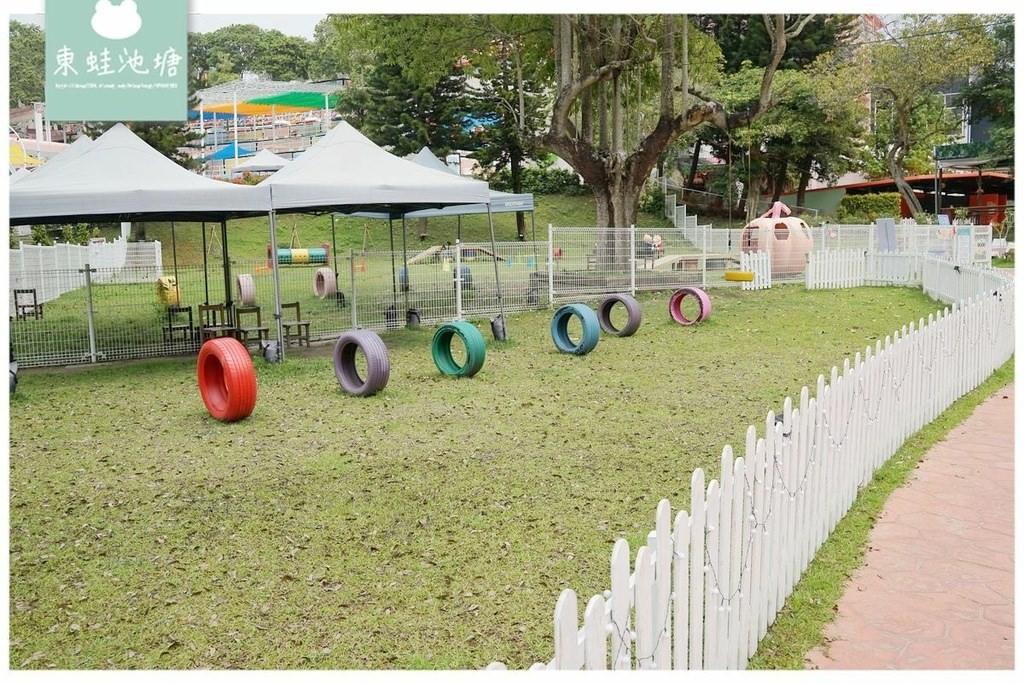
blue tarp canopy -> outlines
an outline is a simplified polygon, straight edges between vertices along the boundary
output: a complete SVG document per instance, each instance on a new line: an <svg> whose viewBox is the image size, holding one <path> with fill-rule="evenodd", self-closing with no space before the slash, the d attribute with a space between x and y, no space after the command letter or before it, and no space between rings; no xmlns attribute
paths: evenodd
<svg viewBox="0 0 1024 683"><path fill-rule="evenodd" d="M231 120L234 118L233 113L222 113L205 111L203 114L203 120L207 121L215 119L226 120ZM188 120L195 120L199 118L200 112L197 110L190 110L188 114Z"/></svg>
<svg viewBox="0 0 1024 683"><path fill-rule="evenodd" d="M226 145L213 154L204 158L202 161L234 159L236 156L240 157L251 156L255 154L255 151L237 145L237 155L235 149L237 144L233 142Z"/></svg>

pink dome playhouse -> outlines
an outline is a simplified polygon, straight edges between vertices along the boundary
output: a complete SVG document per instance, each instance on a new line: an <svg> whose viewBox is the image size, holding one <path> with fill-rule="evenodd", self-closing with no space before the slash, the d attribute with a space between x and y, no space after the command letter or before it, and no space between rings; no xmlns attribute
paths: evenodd
<svg viewBox="0 0 1024 683"><path fill-rule="evenodd" d="M796 275L804 272L807 254L813 250L813 239L811 231L806 222L797 217L782 217L782 213L791 214L790 208L780 202L775 202L770 210L748 223L743 229L740 240L742 252L770 251L771 256L772 276Z"/></svg>

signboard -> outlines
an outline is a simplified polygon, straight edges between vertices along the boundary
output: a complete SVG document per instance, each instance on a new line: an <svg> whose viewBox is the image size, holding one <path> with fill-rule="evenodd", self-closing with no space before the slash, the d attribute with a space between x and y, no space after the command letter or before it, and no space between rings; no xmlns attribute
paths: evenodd
<svg viewBox="0 0 1024 683"><path fill-rule="evenodd" d="M100 121L185 121L187 114L187 22L188 0L47 0L45 5L46 41L46 73L45 86L47 118L54 121L81 120Z"/></svg>
<svg viewBox="0 0 1024 683"><path fill-rule="evenodd" d="M891 218L878 218L876 221L876 251L882 253L897 251L897 243L895 231L895 220Z"/></svg>

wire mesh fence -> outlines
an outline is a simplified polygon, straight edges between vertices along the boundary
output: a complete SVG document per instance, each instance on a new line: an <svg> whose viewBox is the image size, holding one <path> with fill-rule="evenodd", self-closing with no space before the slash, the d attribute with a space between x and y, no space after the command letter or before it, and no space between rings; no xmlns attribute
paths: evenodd
<svg viewBox="0 0 1024 683"><path fill-rule="evenodd" d="M419 324L430 325L453 319L477 319L618 293L663 290L695 285L707 288L742 286L726 273L761 269L760 286L804 281L804 273L777 269L769 251L755 267L741 263L741 231L687 225L681 228L627 228L549 227L547 241L445 245L414 252L397 250L325 252L315 262L278 264L280 304L297 304L299 318L308 323L310 341L328 341L353 328L384 330ZM232 325L235 305L257 306L271 339L276 338L274 269L266 259L234 260L226 265L206 244L206 265L163 266L159 243L126 243L100 258L101 250L83 247L53 249L26 245L10 253L11 346L22 367L74 364L197 352L202 336L201 305L224 304ZM988 226L897 226L897 248L900 252L935 255L960 263L987 264L992 235ZM814 251L845 250L869 251L875 247L875 226L825 226L814 229ZM99 258L100 267L86 259Z"/></svg>

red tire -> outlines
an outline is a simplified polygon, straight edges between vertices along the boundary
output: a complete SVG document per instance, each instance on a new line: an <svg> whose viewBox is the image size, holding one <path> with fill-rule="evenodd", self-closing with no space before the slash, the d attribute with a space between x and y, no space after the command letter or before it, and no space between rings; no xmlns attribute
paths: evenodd
<svg viewBox="0 0 1024 683"><path fill-rule="evenodd" d="M222 422L234 422L248 417L255 407L257 392L256 378L252 360L246 348L234 338L221 337L208 340L201 348L197 363L198 382L203 402L211 416Z"/></svg>

